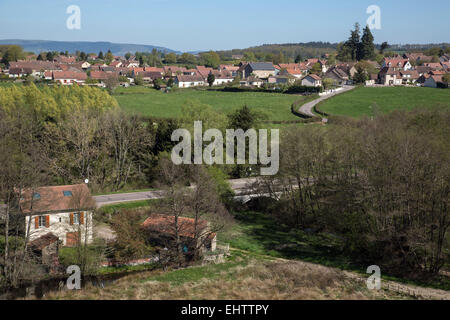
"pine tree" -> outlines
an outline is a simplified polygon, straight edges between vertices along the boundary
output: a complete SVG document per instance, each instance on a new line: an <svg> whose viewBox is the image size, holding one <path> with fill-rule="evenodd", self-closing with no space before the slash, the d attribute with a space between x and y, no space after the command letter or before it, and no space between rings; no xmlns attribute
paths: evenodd
<svg viewBox="0 0 450 320"><path fill-rule="evenodd" d="M369 60L374 59L375 55L375 51L374 38L369 27L367 25L363 31L363 35L361 39L361 45L360 56L358 60Z"/></svg>
<svg viewBox="0 0 450 320"><path fill-rule="evenodd" d="M355 28L351 33L351 35L349 39L346 44L349 48L351 53L352 60L357 60L360 56L360 49L361 51L360 42L360 27L359 23L355 23Z"/></svg>

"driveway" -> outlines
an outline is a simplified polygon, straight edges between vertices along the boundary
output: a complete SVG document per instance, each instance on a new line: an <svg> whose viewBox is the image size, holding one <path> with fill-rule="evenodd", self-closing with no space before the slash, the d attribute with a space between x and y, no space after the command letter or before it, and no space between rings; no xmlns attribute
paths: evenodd
<svg viewBox="0 0 450 320"><path fill-rule="evenodd" d="M355 88L354 86L344 86L342 90L338 91L335 91L331 93L324 95L317 99L307 103L301 106L299 110L300 113L307 115L311 117L316 117L317 115L313 113L313 108L320 102L334 96L351 90Z"/></svg>

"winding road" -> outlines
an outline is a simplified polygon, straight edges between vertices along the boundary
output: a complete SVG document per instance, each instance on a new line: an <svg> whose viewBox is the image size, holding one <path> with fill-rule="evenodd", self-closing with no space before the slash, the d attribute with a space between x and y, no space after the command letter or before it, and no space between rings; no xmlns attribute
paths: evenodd
<svg viewBox="0 0 450 320"><path fill-rule="evenodd" d="M322 101L334 96L351 90L355 88L354 86L343 86L343 90L335 91L331 93L324 95L317 99L307 103L303 105L299 108L299 112L305 115L312 117L316 117L317 115L313 113L313 109L316 105Z"/></svg>

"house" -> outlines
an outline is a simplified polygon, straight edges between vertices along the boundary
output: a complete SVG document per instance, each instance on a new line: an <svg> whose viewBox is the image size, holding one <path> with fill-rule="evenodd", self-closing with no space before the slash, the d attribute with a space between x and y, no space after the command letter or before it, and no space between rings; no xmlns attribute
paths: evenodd
<svg viewBox="0 0 450 320"><path fill-rule="evenodd" d="M371 86L375 85L378 81L378 74L370 74L369 77L369 79L365 81L365 85L367 86Z"/></svg>
<svg viewBox="0 0 450 320"><path fill-rule="evenodd" d="M122 67L122 62L120 61L113 61L108 65L111 67L117 68Z"/></svg>
<svg viewBox="0 0 450 320"><path fill-rule="evenodd" d="M185 67L171 66L164 66L163 68L164 74L165 76L170 77L174 77L178 75L182 75L187 69Z"/></svg>
<svg viewBox="0 0 450 320"><path fill-rule="evenodd" d="M232 59L235 60L240 60L244 58L244 55L240 54L234 54L236 55L232 55Z"/></svg>
<svg viewBox="0 0 450 320"><path fill-rule="evenodd" d="M412 69L412 66L408 59L407 59L400 57L397 57L393 58L384 58L381 67L384 68L391 68L396 71L401 70L407 71L408 70Z"/></svg>
<svg viewBox="0 0 450 320"><path fill-rule="evenodd" d="M328 78L333 80L335 85L344 85L351 84L351 81L349 76L343 69L336 67L331 67L325 74L324 78Z"/></svg>
<svg viewBox="0 0 450 320"><path fill-rule="evenodd" d="M355 66L356 64L355 62L352 62L348 63L337 64L336 67L336 68L340 69L346 73L351 78L355 77L354 76L357 72L357 70Z"/></svg>
<svg viewBox="0 0 450 320"><path fill-rule="evenodd" d="M421 76L425 74L427 74L432 71L432 68L425 66L418 66L414 69L419 73L419 76Z"/></svg>
<svg viewBox="0 0 450 320"><path fill-rule="evenodd" d="M219 66L219 71L227 71L231 72L231 74L233 78L237 76L237 71L238 73L239 68L238 66L230 65L223 65L223 64Z"/></svg>
<svg viewBox="0 0 450 320"><path fill-rule="evenodd" d="M203 77L204 76L198 75L191 76L189 75L177 75L175 79L175 84L177 84L179 88L186 88L198 86L203 86L205 85L205 81Z"/></svg>
<svg viewBox="0 0 450 320"><path fill-rule="evenodd" d="M95 203L86 184L80 184L78 185L55 186L39 187L33 190L29 189L23 190L20 196L20 208L21 214L25 215L25 232L31 241L35 240L49 233L55 234L64 246L74 246L80 241L91 243L93 239L93 227L92 212L95 207Z"/></svg>
<svg viewBox="0 0 450 320"><path fill-rule="evenodd" d="M443 65L442 67L441 63L424 63L424 66L431 68L433 70L443 70Z"/></svg>
<svg viewBox="0 0 450 320"><path fill-rule="evenodd" d="M213 74L215 78L213 85L215 86L218 85L222 85L227 83L231 83L233 80L232 72L223 70L222 71L214 70L212 70L210 74Z"/></svg>
<svg viewBox="0 0 450 320"><path fill-rule="evenodd" d="M419 73L415 70L410 70L406 71L399 71L399 73L402 78L402 84L415 83L419 78L420 77Z"/></svg>
<svg viewBox="0 0 450 320"><path fill-rule="evenodd" d="M162 75L164 74L164 70L163 68L153 67L145 67L143 71L152 72L157 72L161 74Z"/></svg>
<svg viewBox="0 0 450 320"><path fill-rule="evenodd" d="M275 76L276 70L274 66L271 62L250 62L244 66L244 65L239 69L240 75L242 79L246 78L252 75L261 79L266 79L271 76Z"/></svg>
<svg viewBox="0 0 450 320"><path fill-rule="evenodd" d="M446 85L443 80L443 75L432 75L426 79L423 85L424 87L437 88L442 88L447 87L447 83Z"/></svg>
<svg viewBox="0 0 450 320"><path fill-rule="evenodd" d="M179 236L182 243L183 251L186 254L191 253L193 249L198 248L203 252L208 251L215 251L217 239L216 234L210 231L210 223L204 220L196 220L192 218L182 217L178 217L177 221L178 228L175 227L175 217L166 215L153 214L144 221L143 226L146 231L149 240L158 246L162 247L166 247L173 243L176 234Z"/></svg>
<svg viewBox="0 0 450 320"><path fill-rule="evenodd" d="M380 84L388 86L397 85L402 85L402 77L399 72L396 68L385 67L380 71L379 76L379 78Z"/></svg>
<svg viewBox="0 0 450 320"><path fill-rule="evenodd" d="M250 77L241 80L240 83L241 86L247 86L258 87L258 88L262 86L264 82L264 81L258 78L253 76L248 76Z"/></svg>
<svg viewBox="0 0 450 320"><path fill-rule="evenodd" d="M52 73L52 78L54 81L63 85L72 85L74 84L83 85L87 79L87 74L83 72L63 71L56 71Z"/></svg>
<svg viewBox="0 0 450 320"><path fill-rule="evenodd" d="M205 81L206 81L208 76L213 69L208 67L201 66L197 66L196 68L197 72L198 75L202 76Z"/></svg>
<svg viewBox="0 0 450 320"><path fill-rule="evenodd" d="M282 72L276 76L270 76L268 79L268 83L271 84L294 84L297 79L296 77L286 72L285 71L282 75Z"/></svg>
<svg viewBox="0 0 450 320"><path fill-rule="evenodd" d="M424 54L420 52L416 53L405 53L403 56L403 58L410 60L408 61L413 61L417 63L417 64L427 62L431 62L433 58L432 56L427 56Z"/></svg>
<svg viewBox="0 0 450 320"><path fill-rule="evenodd" d="M111 75L104 71L91 71L90 74L90 78L94 80L102 81L108 79L109 76Z"/></svg>
<svg viewBox="0 0 450 320"><path fill-rule="evenodd" d="M307 86L316 87L322 86L322 80L319 76L314 74L310 74L303 78L301 83L302 83L303 86Z"/></svg>
<svg viewBox="0 0 450 320"><path fill-rule="evenodd" d="M157 79L162 79L163 77L160 72L146 71L141 71L143 72L138 72L137 75L141 76L144 81L148 82L152 82Z"/></svg>

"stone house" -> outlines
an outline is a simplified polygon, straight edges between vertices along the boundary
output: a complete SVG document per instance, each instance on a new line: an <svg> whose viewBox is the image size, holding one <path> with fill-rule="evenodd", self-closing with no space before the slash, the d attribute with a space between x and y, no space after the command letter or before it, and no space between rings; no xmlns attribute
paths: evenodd
<svg viewBox="0 0 450 320"><path fill-rule="evenodd" d="M47 266L56 267L59 263L59 238L52 233L48 233L34 240L29 243L29 247L34 256L38 261L40 263Z"/></svg>
<svg viewBox="0 0 450 320"><path fill-rule="evenodd" d="M20 214L24 215L24 231L31 241L39 238L49 233L56 235L64 246L74 246L80 241L90 243L93 241L93 211L95 207L95 201L91 196L90 192L86 184L80 184L78 185L56 186L40 187L33 189L27 189L23 190L20 196Z"/></svg>
<svg viewBox="0 0 450 320"><path fill-rule="evenodd" d="M144 221L143 226L146 231L149 240L153 243L160 247L168 247L171 243L173 244L176 234L180 237L184 253L186 254L190 254L194 248L200 248L200 252L215 251L217 247L217 240L216 233L211 232L209 222L202 220L198 220L196 226L195 219L186 217L178 217L177 221L178 229L175 228L175 216L153 214Z"/></svg>
<svg viewBox="0 0 450 320"><path fill-rule="evenodd" d="M309 74L311 75L308 75L302 79L302 84L303 86L318 87L322 85L322 80L319 76L314 74Z"/></svg>

